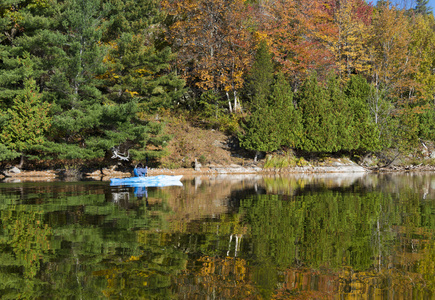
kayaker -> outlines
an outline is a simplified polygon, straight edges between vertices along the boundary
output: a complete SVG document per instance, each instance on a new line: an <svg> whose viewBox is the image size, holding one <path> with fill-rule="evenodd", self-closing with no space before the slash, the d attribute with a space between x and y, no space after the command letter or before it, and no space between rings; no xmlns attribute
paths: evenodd
<svg viewBox="0 0 435 300"><path fill-rule="evenodd" d="M143 186L139 187L135 187L134 189L134 193L140 201L145 195L146 201L148 198L147 188Z"/></svg>
<svg viewBox="0 0 435 300"><path fill-rule="evenodd" d="M147 166L144 168L142 164L143 163L139 163L134 169L134 176L139 177L143 177L147 176Z"/></svg>

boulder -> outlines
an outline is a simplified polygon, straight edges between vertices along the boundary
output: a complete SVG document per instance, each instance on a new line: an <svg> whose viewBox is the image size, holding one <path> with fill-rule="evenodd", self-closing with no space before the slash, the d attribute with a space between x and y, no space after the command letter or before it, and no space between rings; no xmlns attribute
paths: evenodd
<svg viewBox="0 0 435 300"><path fill-rule="evenodd" d="M15 167L14 167L10 169L9 168L8 173L17 174L21 173L21 170L19 168Z"/></svg>

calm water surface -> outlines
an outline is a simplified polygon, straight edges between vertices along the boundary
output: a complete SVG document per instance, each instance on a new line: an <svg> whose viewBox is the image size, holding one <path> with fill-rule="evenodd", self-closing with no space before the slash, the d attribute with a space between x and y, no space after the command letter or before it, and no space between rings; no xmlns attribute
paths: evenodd
<svg viewBox="0 0 435 300"><path fill-rule="evenodd" d="M0 183L0 295L4 299L238 299L435 299L435 174L373 175L347 174L285 177L258 177L240 176L184 179L182 187L137 189L124 187L110 187L108 182Z"/></svg>

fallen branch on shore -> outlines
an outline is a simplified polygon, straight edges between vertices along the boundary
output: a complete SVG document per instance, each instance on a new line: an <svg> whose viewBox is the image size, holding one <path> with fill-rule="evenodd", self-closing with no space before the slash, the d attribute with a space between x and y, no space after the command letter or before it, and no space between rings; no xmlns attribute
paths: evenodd
<svg viewBox="0 0 435 300"><path fill-rule="evenodd" d="M119 153L119 149L118 147L114 147L113 146L112 151L113 154L111 158L114 159L118 158L118 159L126 161L129 161L129 151L127 151L127 156L125 156L125 152L121 154Z"/></svg>

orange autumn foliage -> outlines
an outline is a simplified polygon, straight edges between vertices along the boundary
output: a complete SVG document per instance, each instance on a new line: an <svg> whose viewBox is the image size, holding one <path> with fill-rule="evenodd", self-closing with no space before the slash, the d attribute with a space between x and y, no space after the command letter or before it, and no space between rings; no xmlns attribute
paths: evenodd
<svg viewBox="0 0 435 300"><path fill-rule="evenodd" d="M244 0L200 0L196 1L180 0L166 0L161 3L170 16L172 23L168 29L166 38L175 48L178 53L176 64L180 75L186 80L188 84L202 91L214 90L228 92L240 89L243 85L243 75L252 61L252 36L249 30L250 24Z"/></svg>

